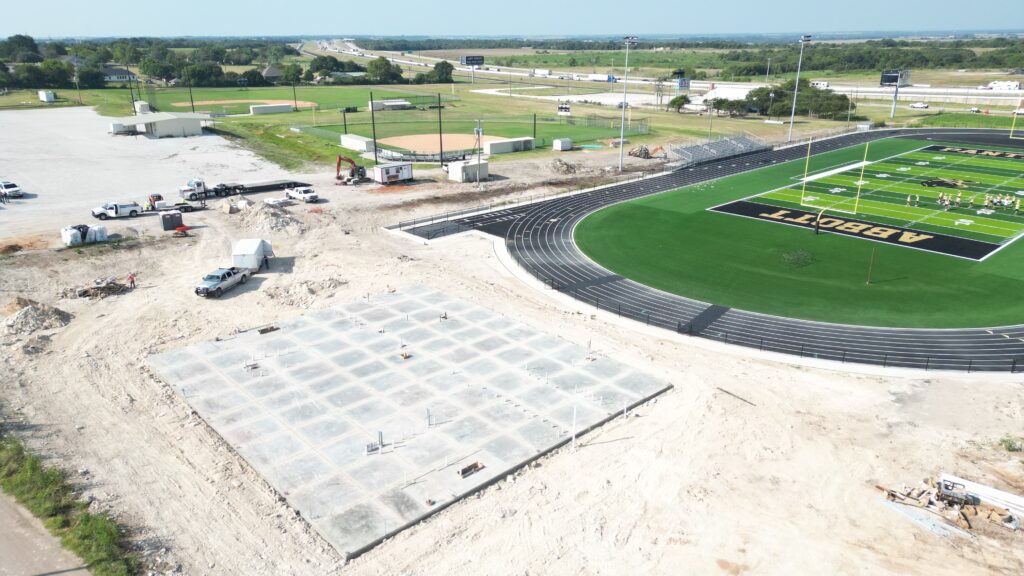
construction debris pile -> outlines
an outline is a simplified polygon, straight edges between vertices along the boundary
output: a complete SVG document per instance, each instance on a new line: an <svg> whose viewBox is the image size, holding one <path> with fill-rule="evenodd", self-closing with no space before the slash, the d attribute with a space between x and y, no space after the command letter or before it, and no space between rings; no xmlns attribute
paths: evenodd
<svg viewBox="0 0 1024 576"><path fill-rule="evenodd" d="M251 231L264 233L271 232L282 232L294 234L303 234L307 228L305 224L287 211L281 208L262 203L254 203L247 207L243 207L240 203L242 225Z"/></svg>
<svg viewBox="0 0 1024 576"><path fill-rule="evenodd" d="M315 301L331 298L336 293L337 289L348 284L348 280L332 277L320 281L310 280L299 281L290 286L275 286L267 289L266 293L269 298L290 306L301 308L309 308Z"/></svg>
<svg viewBox="0 0 1024 576"><path fill-rule="evenodd" d="M551 165L554 171L560 174L568 175L575 174L583 170L581 164L567 162L559 158L556 158Z"/></svg>
<svg viewBox="0 0 1024 576"><path fill-rule="evenodd" d="M628 155L642 159L663 158L661 159L667 158L667 155L662 147L657 147L652 150L648 149L647 145L640 145L628 151Z"/></svg>
<svg viewBox="0 0 1024 576"><path fill-rule="evenodd" d="M38 331L60 328L65 326L74 318L71 314L57 308L31 300L19 297L11 301L3 310L13 312L5 320L3 326L3 336L16 338L29 336Z"/></svg>
<svg viewBox="0 0 1024 576"><path fill-rule="evenodd" d="M937 481L925 480L916 488L905 485L898 489L875 486L883 491L889 503L911 508L899 510L909 518L931 531L942 536L960 535L971 536L982 534L993 536L1012 534L1020 537L1024 512L1024 497L1013 494L948 474L941 474Z"/></svg>
<svg viewBox="0 0 1024 576"><path fill-rule="evenodd" d="M128 287L126 285L116 281L114 277L102 277L94 280L92 286L80 287L72 287L66 288L58 295L62 298L81 298L100 299L115 295L118 295L128 291Z"/></svg>

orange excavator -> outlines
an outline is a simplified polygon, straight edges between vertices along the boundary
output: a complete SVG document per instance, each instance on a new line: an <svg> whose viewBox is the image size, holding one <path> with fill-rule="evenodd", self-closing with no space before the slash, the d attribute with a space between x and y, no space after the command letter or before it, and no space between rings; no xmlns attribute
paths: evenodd
<svg viewBox="0 0 1024 576"><path fill-rule="evenodd" d="M340 155L337 157L336 170L336 185L353 185L370 180L367 176L365 168L356 164L352 159ZM343 174L342 169L343 162L349 165L347 173Z"/></svg>

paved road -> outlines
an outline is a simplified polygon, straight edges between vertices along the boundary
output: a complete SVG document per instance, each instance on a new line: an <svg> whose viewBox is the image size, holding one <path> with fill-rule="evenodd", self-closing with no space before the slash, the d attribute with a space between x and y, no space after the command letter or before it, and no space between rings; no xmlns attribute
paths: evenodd
<svg viewBox="0 0 1024 576"><path fill-rule="evenodd" d="M42 576L59 574L63 576L87 576L89 573L80 559L62 548L58 540L47 531L41 522L7 495L0 492L0 576Z"/></svg>
<svg viewBox="0 0 1024 576"><path fill-rule="evenodd" d="M560 198L463 217L403 226L404 231L429 239L476 229L504 238L509 252L518 263L547 285L597 307L661 328L734 344L790 354L848 362L929 369L984 371L1007 371L1024 369L1024 325L985 329L896 329L842 325L791 319L732 309L666 293L618 276L587 259L574 244L571 234L577 222L604 206L803 157L806 148L796 146L718 162ZM817 142L818 154L881 138L908 136L920 139L949 140L966 143L1021 147L1017 141L1008 140L1006 131L967 129L920 129L857 133Z"/></svg>

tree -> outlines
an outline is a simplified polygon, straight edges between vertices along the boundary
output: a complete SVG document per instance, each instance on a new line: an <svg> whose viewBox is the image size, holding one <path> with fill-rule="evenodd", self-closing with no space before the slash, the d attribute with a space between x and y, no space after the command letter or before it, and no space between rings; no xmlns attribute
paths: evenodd
<svg viewBox="0 0 1024 576"><path fill-rule="evenodd" d="M40 50L40 54L46 59L55 59L59 56L67 55L67 50L63 44L58 42L51 42L43 45Z"/></svg>
<svg viewBox="0 0 1024 576"><path fill-rule="evenodd" d="M676 78L684 78L686 77L686 73L685 69L681 68L675 68L671 73L671 77Z"/></svg>
<svg viewBox="0 0 1024 576"><path fill-rule="evenodd" d="M320 72L326 72L326 73L343 70L341 64L335 57L327 55L329 56L316 56L310 63L309 68L314 74Z"/></svg>
<svg viewBox="0 0 1024 576"><path fill-rule="evenodd" d="M442 60L434 65L433 71L431 73L433 82L440 83L452 83L453 81L452 74L454 69L453 65L446 61Z"/></svg>
<svg viewBox="0 0 1024 576"><path fill-rule="evenodd" d="M34 55L39 57L39 49L34 39L30 36L17 34L10 36L4 41L0 43L0 58L3 58L20 62L27 61L22 59L28 55ZM41 61L41 56L39 59L34 61Z"/></svg>
<svg viewBox="0 0 1024 576"><path fill-rule="evenodd" d="M139 68L141 73L152 78L157 78L166 81L176 77L176 67L172 63L154 60L147 57L140 63Z"/></svg>
<svg viewBox="0 0 1024 576"><path fill-rule="evenodd" d="M43 80L45 86L53 88L63 88L71 86L74 73L73 66L69 63L56 60L45 60L39 67Z"/></svg>
<svg viewBox="0 0 1024 576"><path fill-rule="evenodd" d="M690 98L686 95L680 95L671 99L668 103L668 108L673 109L678 113L681 113L682 108L686 105L690 103Z"/></svg>
<svg viewBox="0 0 1024 576"><path fill-rule="evenodd" d="M101 69L97 68L83 68L78 71L78 76L79 86L82 88L101 88L105 87L105 78Z"/></svg>
<svg viewBox="0 0 1024 576"><path fill-rule="evenodd" d="M126 41L120 41L112 45L112 59L119 63L126 65L130 65L139 61L141 54L139 50L132 44Z"/></svg>
<svg viewBox="0 0 1024 576"><path fill-rule="evenodd" d="M259 86L265 86L270 84L258 70L253 69L251 70L247 70L240 74L240 78L245 81L245 85L252 87Z"/></svg>
<svg viewBox="0 0 1024 576"><path fill-rule="evenodd" d="M25 88L39 88L45 86L45 77L37 65L29 64L18 64L14 70L14 82L19 86Z"/></svg>
<svg viewBox="0 0 1024 576"><path fill-rule="evenodd" d="M567 63L568 68L569 67L576 67L578 63L575 57L570 57Z"/></svg>
<svg viewBox="0 0 1024 576"><path fill-rule="evenodd" d="M282 82L289 84L297 84L301 81L303 74L303 70L300 64L293 63L284 66L282 69L282 76L281 78Z"/></svg>
<svg viewBox="0 0 1024 576"><path fill-rule="evenodd" d="M383 56L370 62L367 68L367 76L371 82L378 83L389 83L400 82L402 79L401 69L390 62Z"/></svg>

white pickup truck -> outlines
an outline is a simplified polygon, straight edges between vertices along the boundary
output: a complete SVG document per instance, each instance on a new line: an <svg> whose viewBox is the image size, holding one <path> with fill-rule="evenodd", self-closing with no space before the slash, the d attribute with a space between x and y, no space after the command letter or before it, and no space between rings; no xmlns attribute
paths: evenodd
<svg viewBox="0 0 1024 576"><path fill-rule="evenodd" d="M106 203L91 210L92 216L101 220L106 220L109 218L135 217L143 212L142 206L135 202L129 203Z"/></svg>
<svg viewBox="0 0 1024 576"><path fill-rule="evenodd" d="M303 187L288 188L285 192L286 197L293 200L301 201L305 203L316 203L319 201L319 197L312 187L302 186Z"/></svg>

